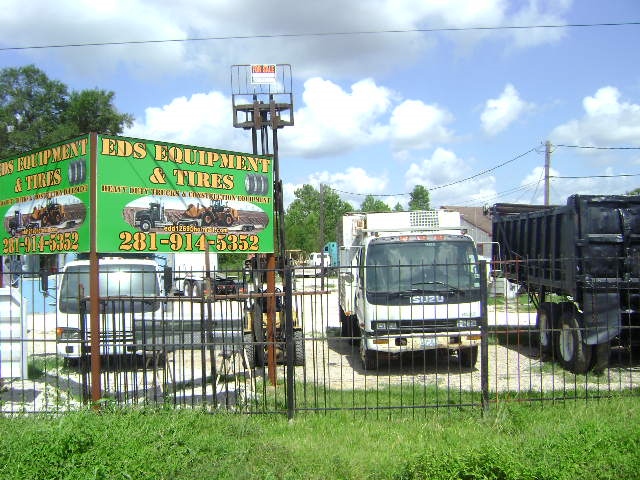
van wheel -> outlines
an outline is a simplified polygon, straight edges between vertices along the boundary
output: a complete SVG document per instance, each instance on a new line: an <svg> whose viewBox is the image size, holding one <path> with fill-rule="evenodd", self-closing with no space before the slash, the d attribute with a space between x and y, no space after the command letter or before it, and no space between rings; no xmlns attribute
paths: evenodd
<svg viewBox="0 0 640 480"><path fill-rule="evenodd" d="M567 308L563 313L561 318L557 349L558 357L563 368L568 370L575 374L583 374L587 372L591 365L591 360L592 346L585 344L583 338L582 315L573 308Z"/></svg>
<svg viewBox="0 0 640 480"><path fill-rule="evenodd" d="M460 349L458 352L458 356L459 362L461 368L474 368L477 361L478 355L478 346L472 346L472 347Z"/></svg>

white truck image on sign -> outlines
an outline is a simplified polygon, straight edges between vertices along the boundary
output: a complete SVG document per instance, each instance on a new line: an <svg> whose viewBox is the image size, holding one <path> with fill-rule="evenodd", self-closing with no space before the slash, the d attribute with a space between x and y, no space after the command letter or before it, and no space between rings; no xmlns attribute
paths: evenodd
<svg viewBox="0 0 640 480"><path fill-rule="evenodd" d="M380 359L399 357L402 353L432 350L456 351L461 367L473 368L477 360L480 341L481 299L480 276L476 248L473 239L461 230L460 213L442 210L383 213L364 213L348 214L343 217L343 244L341 248L341 268L339 280L341 334L358 344L364 370L376 369Z"/></svg>

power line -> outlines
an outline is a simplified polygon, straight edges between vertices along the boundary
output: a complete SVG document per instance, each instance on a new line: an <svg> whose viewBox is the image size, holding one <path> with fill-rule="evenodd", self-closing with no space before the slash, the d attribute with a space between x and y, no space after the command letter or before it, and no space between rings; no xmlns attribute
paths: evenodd
<svg viewBox="0 0 640 480"><path fill-rule="evenodd" d="M428 28L357 31L318 32L242 35L195 37L179 39L139 40L105 42L94 42L40 45L5 47L0 47L0 51L15 51L37 49L49 49L100 46L111 46L191 42L237 40L286 38L318 37L368 35L418 33L460 32L471 31L489 31L512 30L543 29L572 28L614 27L627 26L640 26L640 20L631 22L620 22L598 23L569 24L529 25L457 27Z"/></svg>
<svg viewBox="0 0 640 480"><path fill-rule="evenodd" d="M608 178L627 177L631 177L640 176L640 174L618 174L614 175L600 175L578 176L560 176L550 175L549 178L568 179L578 179L601 178Z"/></svg>
<svg viewBox="0 0 640 480"><path fill-rule="evenodd" d="M436 190L454 185L476 178L515 161L536 150L533 148L529 150L493 167L484 170L468 177L445 184L429 188L424 187L426 190L431 191ZM360 196L364 196L371 195L377 197L386 197L410 195L411 192L398 193L394 194L369 194L341 191L343 190L333 189L337 192L349 195Z"/></svg>
<svg viewBox="0 0 640 480"><path fill-rule="evenodd" d="M575 145L555 144L554 147L574 148L579 149L583 149L606 150L640 150L640 147L622 146L618 147L602 146L591 146Z"/></svg>
<svg viewBox="0 0 640 480"><path fill-rule="evenodd" d="M439 189L447 187L461 183L478 177L495 170L516 160L523 157L532 152L535 151L535 147L511 159L493 167L480 172L474 175L446 184L426 189L430 191Z"/></svg>

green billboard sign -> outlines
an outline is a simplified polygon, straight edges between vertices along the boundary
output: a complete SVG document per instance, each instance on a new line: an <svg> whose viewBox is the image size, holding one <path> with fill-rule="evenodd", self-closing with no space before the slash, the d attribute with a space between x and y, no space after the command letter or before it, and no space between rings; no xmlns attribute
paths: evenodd
<svg viewBox="0 0 640 480"><path fill-rule="evenodd" d="M274 251L273 206L273 164L272 157L141 139L92 134L15 157L0 162L0 213L4 219L2 232L3 254L90 252L91 212L95 211L96 251L102 253L163 253L183 251L270 253ZM96 199L94 209L90 208L92 198ZM91 191L94 178L95 192Z"/></svg>

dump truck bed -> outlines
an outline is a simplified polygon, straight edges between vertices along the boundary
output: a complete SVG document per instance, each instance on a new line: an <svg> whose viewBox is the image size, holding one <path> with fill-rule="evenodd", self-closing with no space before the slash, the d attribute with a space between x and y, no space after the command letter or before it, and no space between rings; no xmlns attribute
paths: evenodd
<svg viewBox="0 0 640 480"><path fill-rule="evenodd" d="M620 288L621 282L627 287L637 288L640 282L640 196L609 195L605 196L583 195L571 195L564 206L544 206L505 204L496 204L492 210L493 240L499 243L499 251L494 252L494 258L507 262L500 267L507 278L535 289L543 288L550 292L581 298L585 289L603 291Z"/></svg>

